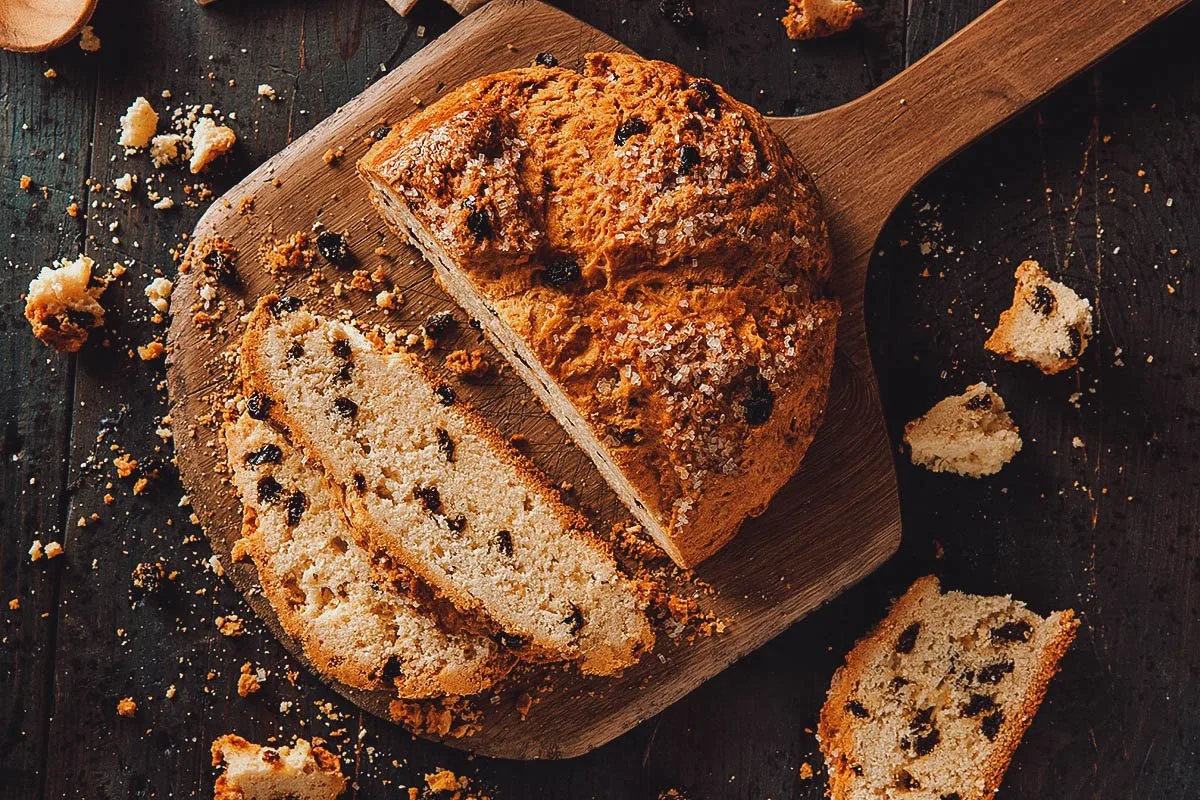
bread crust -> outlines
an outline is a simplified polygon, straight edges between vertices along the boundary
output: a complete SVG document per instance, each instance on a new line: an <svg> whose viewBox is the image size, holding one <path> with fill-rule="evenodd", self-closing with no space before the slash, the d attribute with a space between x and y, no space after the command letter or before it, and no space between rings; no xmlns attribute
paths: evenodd
<svg viewBox="0 0 1200 800"><path fill-rule="evenodd" d="M816 187L759 114L707 81L697 81L671 65L620 54L589 54L581 71L535 66L473 80L397 126L359 162L359 173L375 187L375 201L389 223L427 250L445 287L465 305L464 293L475 294L530 353L574 411L555 408L553 391L522 375L602 469L607 457L633 488L636 499L606 474L627 505L676 561L690 567L718 550L794 474L819 425L828 391L839 304L825 295L832 257ZM586 436L573 429L571 412L588 428ZM521 373L516 354L502 345L501 351ZM588 435L604 453L589 451Z"/></svg>
<svg viewBox="0 0 1200 800"><path fill-rule="evenodd" d="M849 756L855 749L854 731L855 721L847 709L856 685L869 666L872 654L880 648L893 646L923 599L941 592L939 580L934 576L926 576L917 580L906 593L893 603L886 617L869 633L858 641L847 655L844 664L836 670L818 722L818 737L828 770L830 796L835 800L849 800L855 775ZM1007 716L993 740L995 747L982 772L982 780L978 792L964 794L960 800L990 800L997 790L1015 751L1044 698L1049 683L1058 670L1060 661L1072 643L1079 623L1072 610L1055 613L1047 619L1058 627L1044 650L1020 704L1020 713Z"/></svg>

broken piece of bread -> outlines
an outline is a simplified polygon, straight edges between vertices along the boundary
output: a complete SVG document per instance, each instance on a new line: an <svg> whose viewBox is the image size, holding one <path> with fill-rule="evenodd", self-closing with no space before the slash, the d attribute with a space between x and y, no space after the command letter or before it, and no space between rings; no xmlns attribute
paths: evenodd
<svg viewBox="0 0 1200 800"><path fill-rule="evenodd" d="M216 779L213 800L335 800L344 790L348 779L341 772L340 758L321 746L311 746L306 739L297 739L294 745L276 748L257 745L235 734L226 734L215 740L211 749L213 766L224 767L224 772Z"/></svg>
<svg viewBox="0 0 1200 800"><path fill-rule="evenodd" d="M908 423L905 428L904 441L910 447L912 462L936 472L951 472L970 477L980 477L996 473L1018 453L1022 446L1019 430L1006 410L1002 398L983 382L969 387L963 394L943 399L921 417Z"/></svg>
<svg viewBox="0 0 1200 800"><path fill-rule="evenodd" d="M126 112L120 119L120 137L118 142L121 146L129 148L142 148L148 146L156 133L159 116L145 97L138 96L128 108Z"/></svg>
<svg viewBox="0 0 1200 800"><path fill-rule="evenodd" d="M204 170L218 158L231 150L236 141L236 135L233 130L226 126L218 125L212 118L204 117L198 120L192 132L192 153L189 164L191 174L197 174Z"/></svg>
<svg viewBox="0 0 1200 800"><path fill-rule="evenodd" d="M37 338L61 352L77 352L87 340L90 329L103 324L105 311L98 300L107 287L107 281L93 277L94 260L85 255L81 255L71 263L63 259L56 267L44 267L29 286L24 314Z"/></svg>
<svg viewBox="0 0 1200 800"><path fill-rule="evenodd" d="M876 800L901 797L923 800L988 800L993 796L1063 657L1075 637L1078 621L1070 609L1041 617L1010 597L980 596L941 590L937 578L930 576L916 581L873 632L857 643L835 675L819 720L818 735L829 773L829 791L833 800Z"/></svg>
<svg viewBox="0 0 1200 800"><path fill-rule="evenodd" d="M1064 284L1054 281L1034 260L1026 260L1018 267L1015 274L1016 284L1012 306L1002 313L995 330L984 347L1010 361L1031 363L1046 374L1051 375L1076 366L1093 333L1091 304Z"/></svg>
<svg viewBox="0 0 1200 800"><path fill-rule="evenodd" d="M790 0L789 8L782 19L789 38L796 40L805 40L826 37L845 30L863 13L863 9L853 0Z"/></svg>

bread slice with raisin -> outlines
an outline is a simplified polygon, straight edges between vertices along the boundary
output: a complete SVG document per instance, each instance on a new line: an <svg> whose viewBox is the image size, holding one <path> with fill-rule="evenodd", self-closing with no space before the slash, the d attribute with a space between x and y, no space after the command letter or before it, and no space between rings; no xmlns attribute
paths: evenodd
<svg viewBox="0 0 1200 800"><path fill-rule="evenodd" d="M421 588L412 581L384 581L374 572L371 555L357 544L346 519L339 492L327 484L318 465L310 462L280 433L246 413L225 425L225 438L233 482L244 504L243 531L237 549L246 552L256 565L265 596L274 608L284 630L303 646L306 656L319 672L355 688L394 690L401 699L473 694L488 688L508 671L514 661L486 636L443 630L435 619L433 604L419 598Z"/></svg>
<svg viewBox="0 0 1200 800"><path fill-rule="evenodd" d="M512 70L471 81L393 128L357 165L387 223L426 254L444 288L464 307L595 465L639 522L677 563L691 567L718 551L796 473L821 421L830 382L839 305L827 289L832 257L818 193L803 169L760 114L706 80L693 78L670 64L617 53L591 53L578 71L549 65Z"/></svg>
<svg viewBox="0 0 1200 800"><path fill-rule="evenodd" d="M987 384L981 382L968 387L963 394L944 398L918 419L910 421L905 427L904 442L909 446L912 462L935 472L950 472L969 477L981 477L997 473L1022 449L1023 442L1002 398Z"/></svg>
<svg viewBox="0 0 1200 800"><path fill-rule="evenodd" d="M306 739L297 739L292 746L272 747L255 744L235 734L225 734L214 741L211 747L212 765L224 769L214 784L214 800L334 800L342 794L349 779L342 773L340 759L324 747L311 745Z"/></svg>
<svg viewBox="0 0 1200 800"><path fill-rule="evenodd" d="M268 296L251 313L241 347L242 377L256 411L282 423L304 450L322 464L330 481L344 488L352 526L366 549L383 552L418 576L461 611L486 619L498 643L525 656L575 661L586 674L611 674L633 664L654 640L636 585L620 572L609 548L593 536L580 514L566 506L532 464L510 447L498 432L456 398L451 388L435 384L411 354L385 351L351 325L313 315L295 299Z"/></svg>
<svg viewBox="0 0 1200 800"><path fill-rule="evenodd" d="M1009 597L976 596L954 591L942 592L935 576L917 580L873 632L856 644L834 676L820 719L818 734L829 773L830 793L834 800L877 800L884 797L920 800L987 800L993 796L1063 657L1074 638L1078 622L1071 610L1055 612L1044 619Z"/></svg>
<svg viewBox="0 0 1200 800"><path fill-rule="evenodd" d="M1093 335L1092 305L1067 286L1052 279L1036 261L1028 260L1019 265L1015 273L1016 284L1011 307L1003 312L994 331L985 343L985 348L1010 361L1031 363L1048 376L1075 366Z"/></svg>

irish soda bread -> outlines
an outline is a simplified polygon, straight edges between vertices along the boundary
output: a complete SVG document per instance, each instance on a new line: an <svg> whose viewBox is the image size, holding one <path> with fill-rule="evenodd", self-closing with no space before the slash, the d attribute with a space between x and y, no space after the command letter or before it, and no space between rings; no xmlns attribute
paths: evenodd
<svg viewBox="0 0 1200 800"><path fill-rule="evenodd" d="M580 72L542 65L500 73L468 83L397 126L358 163L379 208L391 226L408 235L431 260L444 287L469 311L581 447L656 541L681 565L695 565L727 543L747 516L759 512L796 470L817 429L828 391L839 306L825 295L831 254L818 195L809 178L761 116L707 80L695 79L668 64L617 54L590 54Z"/></svg>
<svg viewBox="0 0 1200 800"><path fill-rule="evenodd" d="M936 577L920 578L893 607L886 618L848 654L845 665L836 672L820 718L818 733L829 773L832 800L986 800L992 797L1020 740L1041 703L1048 684L1075 635L1078 622L1069 609L1042 618L1009 597L987 597L940 591Z"/></svg>
<svg viewBox="0 0 1200 800"><path fill-rule="evenodd" d="M1022 262L1015 272L1016 284L1012 306L1003 312L995 330L985 343L985 348L1009 360L1029 362L1046 374L1055 374L1074 366L1087 346L1093 332L1091 303L1063 284L1052 280L1035 260Z"/></svg>
<svg viewBox="0 0 1200 800"><path fill-rule="evenodd" d="M394 585L373 575L370 555L357 544L344 515L339 493L327 485L317 464L308 463L284 436L246 413L225 426L225 437L233 480L244 506L243 538L239 544L251 556L257 568L265 597L271 602L285 631L302 645L310 661L322 673L355 688L394 690L400 697L411 698L478 693L505 673L513 660L499 652L499 646L485 637L444 632L436 623L431 609L418 601L416 587Z"/></svg>
<svg viewBox="0 0 1200 800"><path fill-rule="evenodd" d="M904 441L910 447L912 462L936 472L951 472L970 477L980 477L995 474L1021 450L1023 444L1017 427L1008 413L1002 398L984 382L969 387L962 395L948 397L938 403L921 417L908 423L905 428Z"/></svg>
<svg viewBox="0 0 1200 800"><path fill-rule="evenodd" d="M334 800L343 792L348 780L342 773L339 758L320 746L312 747L307 740L297 739L294 745L277 748L260 746L234 734L226 734L214 741L211 747L213 766L225 768L214 786L214 800Z"/></svg>
<svg viewBox="0 0 1200 800"><path fill-rule="evenodd" d="M277 420L291 432L294 441L321 462L329 479L344 490L352 524L368 551L380 551L413 572L462 611L485 618L498 644L521 655L574 660L589 674L610 674L634 663L652 641L652 633L633 583L621 574L609 550L591 535L581 516L563 504L530 463L509 447L495 430L464 406L449 387L435 385L410 354L383 351L354 327L312 315L293 298L264 297L250 317L242 345L241 362L251 413Z"/></svg>

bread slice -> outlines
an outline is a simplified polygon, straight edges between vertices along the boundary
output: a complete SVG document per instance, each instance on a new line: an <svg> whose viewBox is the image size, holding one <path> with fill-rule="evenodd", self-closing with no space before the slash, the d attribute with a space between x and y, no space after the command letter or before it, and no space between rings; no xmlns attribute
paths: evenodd
<svg viewBox="0 0 1200 800"><path fill-rule="evenodd" d="M429 603L422 604L413 585L383 580L373 572L371 555L357 544L346 519L339 491L327 485L317 464L305 462L300 452L269 424L244 414L225 426L228 459L244 509L243 537L239 544L254 559L265 596L272 605L285 631L303 646L306 656L318 671L351 687L394 690L400 698L474 694L487 688L506 673L514 661L487 637L440 629Z"/></svg>
<svg viewBox="0 0 1200 800"><path fill-rule="evenodd" d="M1093 332L1091 303L1063 284L1052 280L1036 261L1028 260L1019 265L1015 273L1016 283L1012 306L1002 313L995 330L985 343L985 348L1011 361L1031 363L1047 375L1055 374L1075 366L1091 339Z"/></svg>
<svg viewBox="0 0 1200 800"><path fill-rule="evenodd" d="M988 597L941 591L938 580L931 576L916 581L873 632L856 644L834 676L820 719L818 734L827 765L832 800L876 800L895 797L917 800L988 800L996 790L1016 748L1043 699L1048 684L1075 635L1079 623L1070 609L1042 618L1009 597Z"/></svg>
<svg viewBox="0 0 1200 800"><path fill-rule="evenodd" d="M1020 451L1023 444L1017 427L1008 413L1002 398L984 382L969 386L963 394L946 398L938 403L921 417L908 423L905 428L904 441L910 447L912 462L936 472L951 472L970 477L980 477L996 473Z"/></svg>
<svg viewBox="0 0 1200 800"><path fill-rule="evenodd" d="M789 38L796 40L806 40L826 37L847 30L857 18L863 14L863 8L852 0L790 0L788 9L783 18L783 22Z"/></svg>
<svg viewBox="0 0 1200 800"><path fill-rule="evenodd" d="M235 734L225 734L214 741L211 748L213 767L223 767L223 773L217 778L214 788L214 800L334 800L342 794L348 781L341 771L340 759L323 747L313 746L305 739L297 739L294 745L276 748L257 745Z"/></svg>
<svg viewBox="0 0 1200 800"><path fill-rule="evenodd" d="M353 326L315 316L292 298L265 297L250 316L240 352L244 383L259 411L282 423L304 449L322 463L331 481L345 489L352 524L367 549L382 551L413 572L461 610L490 620L497 643L522 654L577 661L584 672L607 675L633 664L652 642L653 635L634 584L621 574L609 549L590 533L581 515L565 506L532 465L507 445L499 433L455 398L452 389L434 384L413 357L403 352L383 352Z"/></svg>
<svg viewBox="0 0 1200 800"><path fill-rule="evenodd" d="M720 549L794 475L819 425L829 386L839 305L825 290L832 259L816 187L762 117L705 79L695 79L669 64L614 53L586 55L581 71L539 66L491 75L466 84L392 129L357 165L387 223L425 252L444 287L470 314L600 471L635 517L677 563L693 566Z"/></svg>

